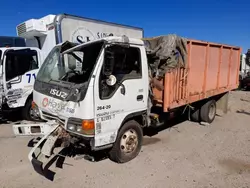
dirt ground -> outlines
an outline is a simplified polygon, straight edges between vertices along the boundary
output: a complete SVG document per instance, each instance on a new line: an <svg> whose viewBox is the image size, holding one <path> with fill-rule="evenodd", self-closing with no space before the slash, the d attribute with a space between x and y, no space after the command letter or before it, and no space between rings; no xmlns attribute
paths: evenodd
<svg viewBox="0 0 250 188"><path fill-rule="evenodd" d="M216 117L215 121L210 125L204 126L192 122L186 121L175 126L169 129L164 130L152 137L145 137L142 151L137 158L126 164L116 164L107 159L96 162L91 162L84 159L77 160L72 158L67 158L62 169L56 169L56 173L54 181L49 181L35 172L29 163L27 156L30 149L27 145L30 138L17 138L13 137L12 130L10 125L0 125L0 188L32 188L53 187L57 188L70 187L106 187L161 188L172 187L176 188L181 187L185 188L192 187L197 187L201 188L210 187L228 187L246 188L250 186L250 93L241 91L235 91L230 94L229 113L222 117Z"/></svg>

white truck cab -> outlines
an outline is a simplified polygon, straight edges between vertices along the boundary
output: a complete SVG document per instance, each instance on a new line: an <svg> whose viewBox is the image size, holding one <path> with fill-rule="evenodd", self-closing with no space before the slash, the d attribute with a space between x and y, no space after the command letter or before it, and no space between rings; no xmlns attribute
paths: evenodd
<svg viewBox="0 0 250 188"><path fill-rule="evenodd" d="M246 54L242 54L241 56L240 65L240 71L239 75L243 78L242 79L246 77L248 71L249 73L250 69L249 63L248 63Z"/></svg>
<svg viewBox="0 0 250 188"><path fill-rule="evenodd" d="M36 113L31 109L32 97L32 92L35 79L38 71L44 59L44 57L40 50L40 49L32 47L12 47L8 48L0 48L0 69L1 91L0 99L1 103L1 112L3 116L9 111L18 110L19 108L23 108L22 111L23 118L29 120L33 120L37 118Z"/></svg>
<svg viewBox="0 0 250 188"><path fill-rule="evenodd" d="M39 72L34 88L34 101L38 106L42 119L49 120L53 119L62 121L66 129L73 134L88 137L93 137L92 146L94 149L107 144L112 144L115 140L118 128L126 118L135 113L144 113L147 108L148 82L148 70L145 49L141 40L131 39L125 46L122 37L108 37L110 38L101 39L78 46L74 48L60 52L63 49L59 46L54 48L46 59ZM78 122L78 126L70 122ZM112 65L115 59L116 64ZM123 54L128 54L125 58ZM115 68L110 68L115 65Z"/></svg>
<svg viewBox="0 0 250 188"><path fill-rule="evenodd" d="M0 101L1 101L1 111L2 119L7 119L6 116L11 112L21 109L22 117L25 120L38 120L38 115L36 109L32 109L33 91L33 87L38 71L42 64L46 56L49 52L55 45L54 38L55 34L51 35L52 30L49 26L53 23L54 15L49 15L39 20L32 19L22 23L17 26L17 32L18 36L25 39L25 47L16 47L0 48L1 66L0 74L1 76L1 87L2 89ZM46 42L50 40L52 41L50 43Z"/></svg>
<svg viewBox="0 0 250 188"><path fill-rule="evenodd" d="M126 37L109 37L89 42L69 49L70 44L66 43L61 46L56 46L50 53L45 60L37 76L34 87L34 101L38 108L42 119L49 121L54 119L58 124L55 130L58 134L52 135L60 135L59 130L63 132L66 131L67 138L70 138L70 143L74 141L84 143L93 150L98 150L113 146L111 153L111 159L118 162L126 162L137 156L140 150L143 135L141 126L145 126L147 123L148 93L149 87L148 68L146 51L142 40L136 39L129 39ZM40 163L33 155L33 151L38 147L34 147L30 155L30 159L34 165Z"/></svg>

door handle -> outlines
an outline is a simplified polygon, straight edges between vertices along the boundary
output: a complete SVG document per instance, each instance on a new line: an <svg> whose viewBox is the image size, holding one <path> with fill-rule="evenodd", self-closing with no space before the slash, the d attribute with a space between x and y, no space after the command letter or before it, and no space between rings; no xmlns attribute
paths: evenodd
<svg viewBox="0 0 250 188"><path fill-rule="evenodd" d="M143 100L143 95L138 95L137 97L137 101L139 101Z"/></svg>

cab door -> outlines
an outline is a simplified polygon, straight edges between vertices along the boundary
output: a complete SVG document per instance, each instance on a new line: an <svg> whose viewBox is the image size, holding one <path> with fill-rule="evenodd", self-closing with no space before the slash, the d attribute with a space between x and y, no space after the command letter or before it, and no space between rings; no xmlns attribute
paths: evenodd
<svg viewBox="0 0 250 188"><path fill-rule="evenodd" d="M99 71L96 76L95 81L94 88L95 122L96 122L95 143L96 147L114 142L116 138L117 132L122 124L124 119L128 116L134 113L142 112L147 109L148 87L148 79L147 74L145 77L143 70L147 70L145 62L143 63L142 55L140 47L132 45L128 47L122 46L118 44L105 48L102 66L99 67ZM107 76L105 76L104 65L110 63L109 54L112 53L113 63L111 75L107 82Z"/></svg>

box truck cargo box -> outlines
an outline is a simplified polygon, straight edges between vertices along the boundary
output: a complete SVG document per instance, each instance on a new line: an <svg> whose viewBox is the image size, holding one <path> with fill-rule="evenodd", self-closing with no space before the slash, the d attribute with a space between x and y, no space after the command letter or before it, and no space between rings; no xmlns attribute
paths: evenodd
<svg viewBox="0 0 250 188"><path fill-rule="evenodd" d="M126 35L130 37L137 38L143 38L143 29L138 27L131 26L115 23L94 19L72 15L66 14L61 14L55 15L51 14L38 19L30 19L22 23L17 26L17 32L18 36L24 37L26 40L28 46L37 47L43 51L45 56L47 56L54 46L58 44L63 42L68 41L79 44L105 37L110 36L119 36Z"/></svg>

